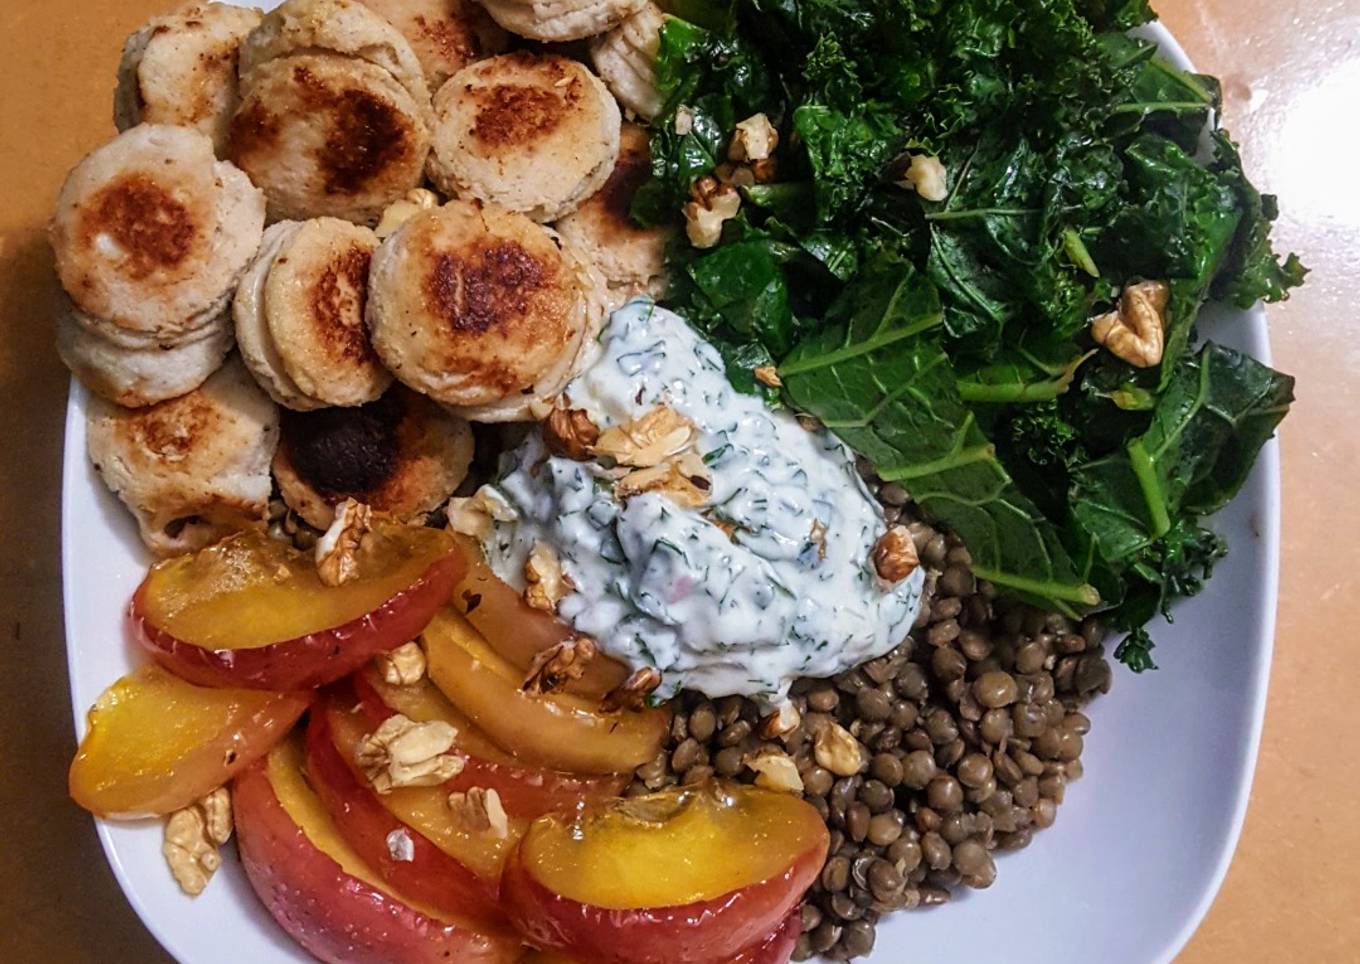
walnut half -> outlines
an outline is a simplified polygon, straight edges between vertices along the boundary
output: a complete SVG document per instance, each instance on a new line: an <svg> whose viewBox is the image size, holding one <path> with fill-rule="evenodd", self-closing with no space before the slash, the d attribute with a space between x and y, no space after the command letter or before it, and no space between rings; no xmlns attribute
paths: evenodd
<svg viewBox="0 0 1360 964"><path fill-rule="evenodd" d="M1136 367L1151 367L1161 362L1164 350L1166 311L1170 298L1170 286L1164 281L1142 281L1126 286L1117 309L1092 319L1091 334L1093 339L1124 361Z"/></svg>
<svg viewBox="0 0 1360 964"><path fill-rule="evenodd" d="M218 848L230 838L233 828L230 796L226 787L220 787L192 805L170 814L165 826L162 853L176 881L185 893L193 897L202 892L221 862Z"/></svg>
<svg viewBox="0 0 1360 964"><path fill-rule="evenodd" d="M336 507L334 518L330 526L317 542L314 550L318 575L324 585L334 587L357 579L359 575L357 554L363 538L372 528L372 513L369 506L348 498Z"/></svg>

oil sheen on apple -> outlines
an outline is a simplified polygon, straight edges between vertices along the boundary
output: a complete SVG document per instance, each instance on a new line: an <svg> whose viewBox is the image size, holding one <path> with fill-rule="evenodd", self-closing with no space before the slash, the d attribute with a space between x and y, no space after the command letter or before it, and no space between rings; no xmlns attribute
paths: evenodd
<svg viewBox="0 0 1360 964"><path fill-rule="evenodd" d="M884 587L872 569L871 552L885 525L881 510L859 479L850 452L826 432L806 430L792 417L732 388L717 350L698 336L679 316L639 299L614 312L601 338L599 356L566 389L571 407L585 409L601 429L636 418L661 403L689 418L702 431L698 449L713 478L707 506L689 509L654 491L617 501L608 469L598 463L549 456L538 432L505 456L495 489L513 509L514 520L497 522L485 550L500 577L522 589L524 561L537 540L551 544L575 587L559 604L559 614L616 659L661 670L663 696L685 687L716 696L736 693L778 699L796 676L827 676L882 654L905 638L919 606L924 574L918 569L896 586Z"/></svg>

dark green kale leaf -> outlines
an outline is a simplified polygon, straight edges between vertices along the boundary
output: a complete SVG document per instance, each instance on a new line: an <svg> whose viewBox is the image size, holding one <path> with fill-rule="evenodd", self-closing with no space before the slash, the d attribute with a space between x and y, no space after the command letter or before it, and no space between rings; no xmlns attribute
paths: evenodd
<svg viewBox="0 0 1360 964"><path fill-rule="evenodd" d="M826 106L806 104L793 111L793 128L803 145L811 171L818 224L825 224L851 216L862 207L885 165L899 150L904 135L886 109L874 106L852 113L843 113Z"/></svg>
<svg viewBox="0 0 1360 964"><path fill-rule="evenodd" d="M1171 531L1183 514L1204 514L1217 510L1239 490L1258 452L1288 410L1294 381L1244 355L1209 342L1196 356L1182 362L1158 402L1147 432L1129 440L1123 449L1082 466L1073 473L1071 499L1074 518L1088 532L1108 564L1124 564Z"/></svg>
<svg viewBox="0 0 1360 964"><path fill-rule="evenodd" d="M952 529L969 545L975 574L1031 601L1075 615L1100 602L1098 592L1079 578L1057 531L1011 480L973 414L956 391L956 375L938 339L930 333L942 323L943 313L935 287L908 262L885 255L870 265L829 311L826 326L801 342L779 366L786 393L797 408L812 413L856 450L871 458L883 479L903 483L926 512Z"/></svg>

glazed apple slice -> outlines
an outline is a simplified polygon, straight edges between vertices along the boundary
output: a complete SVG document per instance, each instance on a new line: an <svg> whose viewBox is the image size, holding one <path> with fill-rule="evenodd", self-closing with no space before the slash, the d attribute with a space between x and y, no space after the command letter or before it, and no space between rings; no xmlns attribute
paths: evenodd
<svg viewBox="0 0 1360 964"><path fill-rule="evenodd" d="M499 578L486 563L482 549L476 541L464 535L454 535L468 563L468 572L456 590L451 603L483 636L494 651L524 675L537 654L575 636L574 629L553 615L528 605L519 592ZM598 700L623 683L629 673L628 667L600 653L587 664L581 678L567 681L563 691Z"/></svg>
<svg viewBox="0 0 1360 964"><path fill-rule="evenodd" d="M358 553L359 578L334 587L321 583L312 557L256 531L241 533L198 552L154 565L132 599L130 619L134 635L159 663L185 679L202 685L294 690L321 686L351 673L378 652L390 649L415 637L450 596L466 565L447 532L381 521L364 539Z"/></svg>
<svg viewBox="0 0 1360 964"><path fill-rule="evenodd" d="M183 808L230 780L239 771L264 754L283 737L308 706L310 694L264 692L256 690L207 688L193 685L151 664L119 680L103 692L87 715L88 728L69 770L69 793L76 803L97 815L113 818L132 818L165 814Z"/></svg>
<svg viewBox="0 0 1360 964"><path fill-rule="evenodd" d="M729 958L733 948L758 947L778 931L822 866L829 841L826 826L813 808L792 795L746 786L713 783L617 801L573 815L550 815L533 822L507 866L502 882L501 901L514 922L534 945L556 949L594 964L707 964Z"/></svg>
<svg viewBox="0 0 1360 964"><path fill-rule="evenodd" d="M352 964L510 964L521 954L518 938L481 933L465 921L403 896L378 878L342 839L322 804L302 774L303 753L299 740L289 739L240 774L233 785L233 802L240 857L254 891L276 921L303 947L322 961Z"/></svg>
<svg viewBox="0 0 1360 964"><path fill-rule="evenodd" d="M458 827L447 804L449 790L442 787L406 787L380 796L368 785L353 764L353 747L371 728L363 716L344 709L332 699L310 717L306 741L308 770L315 790L347 844L391 886L442 911L458 914L488 926L504 928L507 922L497 903L500 871L525 823L518 823L504 839Z"/></svg>
<svg viewBox="0 0 1360 964"><path fill-rule="evenodd" d="M354 675L355 694L371 725L375 727L395 712L418 722L439 721L449 723L458 733L452 753L465 759L464 771L444 785L446 790L463 790L480 787L496 789L507 812L531 819L555 810L571 809L589 802L618 796L630 779L629 775L584 776L526 765L503 750L456 708L427 679L409 686L392 686L371 668Z"/></svg>
<svg viewBox="0 0 1360 964"><path fill-rule="evenodd" d="M598 702L563 692L536 696L522 691L523 673L493 650L478 631L451 606L437 614L423 634L429 676L451 703L501 746L528 764L582 774L627 774L657 755L669 724L669 712L662 709L602 713Z"/></svg>
<svg viewBox="0 0 1360 964"><path fill-rule="evenodd" d="M758 944L712 963L717 964L788 964L792 957L801 929L801 908L795 907L786 917L775 932ZM518 964L584 964L583 960L576 959L558 951L529 949Z"/></svg>

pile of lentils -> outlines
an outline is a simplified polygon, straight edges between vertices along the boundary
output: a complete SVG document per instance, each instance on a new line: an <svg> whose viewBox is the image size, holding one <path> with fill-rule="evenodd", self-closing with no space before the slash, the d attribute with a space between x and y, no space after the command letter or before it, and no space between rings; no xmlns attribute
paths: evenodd
<svg viewBox="0 0 1360 964"><path fill-rule="evenodd" d="M994 587L973 577L968 550L955 538L924 523L902 487L880 482L863 469L891 524L907 525L927 575L921 610L909 637L891 652L831 679L799 679L790 690L798 724L780 735L755 701L736 696L713 700L689 691L678 696L666 750L638 770L629 794L720 777L755 783L757 776L746 761L771 753L787 754L796 763L805 799L824 817L830 832L828 859L806 898L795 959L849 960L872 952L876 925L885 913L942 905L956 887L987 888L998 873L993 854L1027 847L1035 832L1053 825L1068 784L1081 776L1083 739L1091 723L1081 708L1112 683L1099 626L997 598ZM840 775L819 763L815 749L818 733L837 724L859 741L859 767Z"/></svg>

